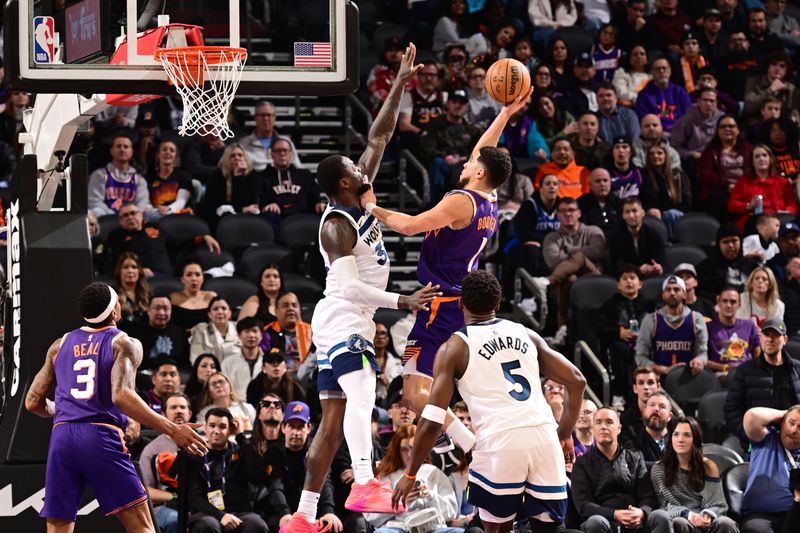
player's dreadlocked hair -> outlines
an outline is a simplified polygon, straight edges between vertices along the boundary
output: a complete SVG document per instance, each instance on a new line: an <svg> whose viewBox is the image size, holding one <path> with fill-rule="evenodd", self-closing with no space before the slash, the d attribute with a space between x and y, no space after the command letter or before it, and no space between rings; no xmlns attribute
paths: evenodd
<svg viewBox="0 0 800 533"><path fill-rule="evenodd" d="M346 171L342 155L335 154L325 158L318 164L317 171L317 180L323 190L330 198L338 192L338 182L344 176Z"/></svg>
<svg viewBox="0 0 800 533"><path fill-rule="evenodd" d="M94 282L84 288L80 293L77 300L80 316L85 317L96 317L102 313L110 303L110 297L109 286L101 282Z"/></svg>
<svg viewBox="0 0 800 533"><path fill-rule="evenodd" d="M474 314L485 314L496 310L500 302L501 294L501 288L499 283L495 277L484 270L477 270L479 271L469 273L463 280L461 286L461 299L465 308Z"/></svg>
<svg viewBox="0 0 800 533"><path fill-rule="evenodd" d="M486 168L487 174L487 182L491 187L496 188L503 184L510 177L512 170L512 162L510 156L503 151L495 147L484 147L480 149L480 155L477 160Z"/></svg>

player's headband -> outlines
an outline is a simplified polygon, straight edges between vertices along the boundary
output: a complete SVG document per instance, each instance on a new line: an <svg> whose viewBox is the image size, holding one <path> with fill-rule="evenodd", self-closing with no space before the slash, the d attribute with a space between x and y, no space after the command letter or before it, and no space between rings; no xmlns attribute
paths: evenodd
<svg viewBox="0 0 800 533"><path fill-rule="evenodd" d="M83 317L85 321L91 324L95 324L100 323L106 320L110 314L112 310L116 307L118 300L118 296L116 291L110 286L106 285L109 291L110 296L110 300L106 309L96 317L91 318L87 317Z"/></svg>

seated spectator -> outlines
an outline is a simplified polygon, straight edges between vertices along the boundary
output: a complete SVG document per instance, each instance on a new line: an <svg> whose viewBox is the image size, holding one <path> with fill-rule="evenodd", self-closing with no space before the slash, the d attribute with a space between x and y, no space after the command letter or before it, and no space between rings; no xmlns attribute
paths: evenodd
<svg viewBox="0 0 800 533"><path fill-rule="evenodd" d="M418 415L403 402L403 396L402 388L401 388L390 394L389 400L387 402L390 425L381 429L379 433L381 447L387 449L395 434L402 428L413 425Z"/></svg>
<svg viewBox="0 0 800 533"><path fill-rule="evenodd" d="M690 17L678 10L678 0L656 0L655 4L656 8L656 12L647 19L652 25L658 35L661 46L667 53L674 56L681 52L681 39L687 27L691 27L692 21Z"/></svg>
<svg viewBox="0 0 800 533"><path fill-rule="evenodd" d="M214 291L201 290L204 282L204 275L202 266L196 257L191 257L184 260L178 269L180 280L184 287L183 291L170 293L170 299L172 306L173 323L186 330L190 330L207 319L210 301L218 295Z"/></svg>
<svg viewBox="0 0 800 533"><path fill-rule="evenodd" d="M486 40L472 24L473 20L467 8L467 3L463 0L449 0L443 3L443 14L437 21L433 30L433 36L432 51L439 53L444 51L447 45L453 43L459 43L466 47L469 56L473 56L486 51ZM392 84L390 81L387 87Z"/></svg>
<svg viewBox="0 0 800 533"><path fill-rule="evenodd" d="M130 322L142 319L146 314L152 291L145 278L144 268L138 256L132 252L123 252L117 261L113 275L114 281L113 285L118 294L122 316L118 322L125 321Z"/></svg>
<svg viewBox="0 0 800 533"><path fill-rule="evenodd" d="M555 98L549 94L539 94L534 96L532 114L535 121L537 130L543 137L548 147L555 149L555 141L577 132L578 126L573 116L569 111L562 109L557 106Z"/></svg>
<svg viewBox="0 0 800 533"><path fill-rule="evenodd" d="M544 0L536 0L528 3L528 15L533 27L533 40L538 49L545 49L558 28L572 26L577 22L578 16L578 8L573 0L565 0L554 3Z"/></svg>
<svg viewBox="0 0 800 533"><path fill-rule="evenodd" d="M684 160L699 160L703 151L713 138L712 133L723 114L717 107L717 91L710 88L700 89L699 98L675 124L670 137L670 142Z"/></svg>
<svg viewBox="0 0 800 533"><path fill-rule="evenodd" d="M239 321L236 325L236 329L239 339L240 350L222 361L222 371L230 380L234 391L239 398L246 398L249 383L260 374L264 363L264 352L260 346L263 334L262 333L263 324L256 318L250 317ZM256 398L260 397L256 394Z"/></svg>
<svg viewBox="0 0 800 533"><path fill-rule="evenodd" d="M180 391L180 376L177 364L175 360L168 357L160 357L153 366L151 380L153 385L153 389L147 389L140 392L140 396L151 409L157 413L162 414L163 410L163 401L171 394Z"/></svg>
<svg viewBox="0 0 800 533"><path fill-rule="evenodd" d="M257 405L260 398L267 394L274 394L289 402L296 401L304 401L306 394L302 387L287 370L285 356L280 348L273 347L264 355L260 373L253 378L246 387L246 400L253 405Z"/></svg>
<svg viewBox="0 0 800 533"><path fill-rule="evenodd" d="M683 86L686 90L690 94L698 88L698 84L699 72L708 64L707 60L702 54L699 40L699 34L689 29L682 34L680 45L680 53L676 65L677 67L673 74L673 81L677 84Z"/></svg>
<svg viewBox="0 0 800 533"><path fill-rule="evenodd" d="M194 360L188 381L183 392L190 398L190 405L193 412L199 411L202 400L203 391L207 380L212 374L220 371L221 365L216 356L212 354L201 354Z"/></svg>
<svg viewBox="0 0 800 533"><path fill-rule="evenodd" d="M167 533L178 533L177 477L171 471L179 449L176 443L166 434L161 434L145 446L139 458L141 470L142 483L146 489L154 510L153 517L162 532ZM190 400L184 393L176 392L164 398L163 415L169 420L177 425L188 423L192 418L192 409Z"/></svg>
<svg viewBox="0 0 800 533"><path fill-rule="evenodd" d="M135 123L138 112L138 106L109 106L94 117L93 121L101 144L110 145L114 134L123 130L131 130L135 127ZM22 119L21 110L29 106L30 100L30 93L19 91L11 91L6 103L3 114L18 120L21 128ZM4 131L3 138L10 143L14 141L13 137L9 139L8 134ZM9 130L8 126L4 125L4 130Z"/></svg>
<svg viewBox="0 0 800 533"><path fill-rule="evenodd" d="M666 444L669 439L669 427L673 416L672 407L667 394L662 390L655 390L648 395L642 415L641 422L626 429L626 447L641 452L648 470L662 457Z"/></svg>
<svg viewBox="0 0 800 533"><path fill-rule="evenodd" d="M584 399L582 405L581 410L572 435L573 444L575 449L575 456L577 458L583 455L591 448L595 445L594 430L594 415L598 409L597 405L593 401L588 399Z"/></svg>
<svg viewBox="0 0 800 533"><path fill-rule="evenodd" d="M779 218L774 215L760 215L756 220L755 225L756 233L745 237L742 244L743 255L757 262L762 265L777 255L781 251L776 241L778 240L781 224Z"/></svg>
<svg viewBox="0 0 800 533"><path fill-rule="evenodd" d="M595 77L596 73L596 68L592 56L587 52L583 52L576 57L573 69L573 78L572 83L567 86L566 95L568 101L568 105L573 114L578 116L588 111L597 112L598 108Z"/></svg>
<svg viewBox="0 0 800 533"><path fill-rule="evenodd" d="M723 26L723 30L730 34L735 30L744 30L747 25L747 15L745 9L744 3L737 0L716 0L715 4L721 15Z"/></svg>
<svg viewBox="0 0 800 533"><path fill-rule="evenodd" d="M702 55L712 65L720 65L724 59L727 52L727 42L728 32L723 31L722 16L720 11L715 7L709 7L703 12L701 32L698 38Z"/></svg>
<svg viewBox="0 0 800 533"><path fill-rule="evenodd" d="M499 216L502 220L504 214L508 215L512 215L516 213L524 201L534 193L532 181L529 176L520 172L513 157L511 157L512 170L508 179L496 189ZM498 149L509 155L509 149L501 144Z"/></svg>
<svg viewBox="0 0 800 533"><path fill-rule="evenodd" d="M761 141L769 146L775 156L778 173L792 182L796 185L796 180L800 175L800 146L798 142L798 127L787 115L779 118L767 120L763 125Z"/></svg>
<svg viewBox="0 0 800 533"><path fill-rule="evenodd" d="M199 323L190 330L190 359L192 363L202 354L213 354L219 361L223 361L232 356L240 354L241 344L236 331L236 323L231 320L231 309L225 298L218 296L214 296L208 301L207 312L208 322Z"/></svg>
<svg viewBox="0 0 800 533"><path fill-rule="evenodd" d="M758 266L750 273L745 284L745 290L741 296L742 303L736 317L746 319L752 319L757 325L761 325L765 320L773 318L783 320L785 305L780 299L780 295L776 280L771 270L765 267Z"/></svg>
<svg viewBox="0 0 800 533"><path fill-rule="evenodd" d="M234 389L230 380L223 372L216 372L207 379L203 392L203 397L197 417L198 420L207 419L207 414L218 408L228 410L236 422L241 431L252 431L255 419L255 409L251 404L240 400Z"/></svg>
<svg viewBox="0 0 800 533"><path fill-rule="evenodd" d="M800 361L793 358L783 350L788 339L785 324L778 319L765 321L761 326L760 341L762 356L754 358L741 364L736 370L730 383L724 407L727 428L745 444L749 438L743 425L743 418L748 410L754 407L767 407L775 409L787 409L800 401Z"/></svg>
<svg viewBox="0 0 800 533"><path fill-rule="evenodd" d="M653 306L651 302L646 301L640 293L642 286L639 269L636 265L623 265L618 272L617 292L602 305L598 318L598 335L602 353L607 353L613 377L611 385L612 399L612 406L621 408L626 404L625 399L631 388L631 371L634 364L635 345L641 322L646 314L652 312Z"/></svg>
<svg viewBox="0 0 800 533"><path fill-rule="evenodd" d="M779 233L778 241L779 253L774 257L767 264L773 271L777 279L783 282L787 277L786 272L787 264L790 259L794 257L800 256L800 227L793 221L782 223Z"/></svg>
<svg viewBox="0 0 800 533"><path fill-rule="evenodd" d="M219 170L209 177L206 186L206 192L200 210L203 217L214 229L221 218L228 214L260 214L258 190L259 186L258 176L241 144L235 143L227 146L219 162Z"/></svg>
<svg viewBox="0 0 800 533"><path fill-rule="evenodd" d="M789 472L797 469L796 457L800 446L800 435L797 430L800 425L800 406L794 405L784 410L756 407L745 412L744 427L748 438L752 444L752 449L747 483L742 498L743 532L779 532L782 528L786 531L784 521L793 503L793 495L789 487Z"/></svg>
<svg viewBox="0 0 800 533"><path fill-rule="evenodd" d="M690 366L693 375L703 370L707 361L708 334L704 318L700 313L693 311L684 304L686 285L682 278L670 274L662 284L662 296L665 306L648 315L643 319L636 346L636 365L652 367L659 375L666 375L676 365L685 364Z"/></svg>
<svg viewBox="0 0 800 533"><path fill-rule="evenodd" d="M597 37L597 43L592 46L590 53L594 61L596 72L594 80L599 83L606 82L610 83L619 64L623 55L623 50L617 46L618 31L614 25L606 22L599 30Z"/></svg>
<svg viewBox="0 0 800 533"><path fill-rule="evenodd" d="M101 228L97 217L92 211L87 211L87 218L92 256L92 275L96 278L105 274L112 270L110 263L111 258L111 254L106 241L102 237L100 232Z"/></svg>
<svg viewBox="0 0 800 533"><path fill-rule="evenodd" d="M388 328L383 324L379 322L375 322L375 335L373 343L375 351L376 360L380 369L376 385L376 404L384 405L387 399L388 389L391 382L398 376L402 374L402 363L400 358L390 349L391 341Z"/></svg>
<svg viewBox="0 0 800 533"><path fill-rule="evenodd" d="M147 313L147 317L128 324L122 324L120 328L131 336L141 341L143 349L143 359L140 369L148 369L161 356L166 355L176 360L181 368L189 368L189 349L186 331L172 323L172 304L167 296L159 295L153 295L149 301Z"/></svg>
<svg viewBox="0 0 800 533"><path fill-rule="evenodd" d="M784 314L784 319L786 324L789 337L797 341L800 336L800 257L795 256L788 260L785 271L785 280L780 286L781 295L786 307Z"/></svg>
<svg viewBox="0 0 800 533"><path fill-rule="evenodd" d="M632 162L631 140L624 137L617 137L612 142L611 155L606 165L611 177L611 185L612 193L624 200L628 198L638 197L642 187L643 179L641 168L635 166Z"/></svg>
<svg viewBox="0 0 800 533"><path fill-rule="evenodd" d="M191 512L188 524L191 533L221 532L235 529L250 533L268 533L269 529L261 517L251 510L249 483L258 483L263 476L247 451L247 445L242 436L232 443L230 437L241 434L242 428L228 409L214 407L203 413L206 437L210 452L203 458L191 456L188 460L188 501Z"/></svg>
<svg viewBox="0 0 800 533"><path fill-rule="evenodd" d="M561 198L557 208L560 228L548 234L543 241L542 250L545 263L552 272L549 276L533 278L541 303L547 302L547 287L553 285L556 295L558 332L553 343L563 344L567 333L569 293L574 278L587 274L600 274L606 248L604 235L598 227L583 225L580 221L581 213L576 200L569 198Z"/></svg>
<svg viewBox="0 0 800 533"><path fill-rule="evenodd" d="M287 363L287 367L290 372L296 372L307 357L311 348L312 338L311 324L303 321L300 315L300 303L296 294L289 292L278 297L276 304L276 320L264 326L264 334L260 346L266 351L273 346L283 349Z"/></svg>
<svg viewBox="0 0 800 533"><path fill-rule="evenodd" d="M559 180L559 192L562 197L576 198L589 190L588 184L589 170L585 167L577 165L574 159L574 152L568 140L564 139L559 139L554 142L552 153L552 162L542 164L537 171L534 181L534 188L538 189L541 184L542 177L549 174L555 174Z"/></svg>
<svg viewBox="0 0 800 533"><path fill-rule="evenodd" d="M726 286L731 286L743 291L747 277L756 265L754 261L743 256L741 248L742 236L741 231L735 226L731 224L724 224L718 229L716 237L716 246L712 254L700 263L697 268L699 285L706 294L718 294L721 289Z"/></svg>
<svg viewBox="0 0 800 533"><path fill-rule="evenodd" d="M560 37L556 37L550 42L549 49L549 53L544 59L543 63L550 66L552 76L551 80L552 86L550 89L555 89L562 92L570 86L574 80L573 69L573 57L566 40ZM535 85L538 80L537 78L531 78L537 90L539 86ZM540 46L535 48L542 49ZM564 101L566 104L566 97Z"/></svg>
<svg viewBox="0 0 800 533"><path fill-rule="evenodd" d="M252 433L250 444L255 451L262 459L273 458L277 455L274 450L280 448L282 444L281 425L283 421L284 413L284 404L282 400L278 395L271 393L266 393L258 403L257 421ZM274 467L273 472L277 473Z"/></svg>
<svg viewBox="0 0 800 533"><path fill-rule="evenodd" d="M696 103L699 98L701 90L707 88L714 89L717 93L717 108L726 114L732 114L737 115L739 112L739 103L727 92L721 89L714 69L710 66L706 66L698 71L696 89L690 93L691 100Z"/></svg>
<svg viewBox="0 0 800 533"><path fill-rule="evenodd" d="M646 157L648 149L654 144L663 142L666 138L659 117L654 114L649 114L641 119L640 126L641 135L633 140L634 155L633 160L633 164L642 169L646 164L647 159ZM674 168L681 167L681 162L679 153L667 143L666 147L668 152L670 165Z"/></svg>
<svg viewBox="0 0 800 533"><path fill-rule="evenodd" d="M469 56L465 45L460 43L454 42L447 45L444 50L442 55L443 67L441 86L444 91L451 92L459 89L466 90L467 86L467 81L465 69Z"/></svg>
<svg viewBox="0 0 800 533"><path fill-rule="evenodd" d="M574 462L572 477L572 497L582 524L580 529L585 533L599 533L611 531L614 524L618 524L627 529L653 533L665 533L671 530L670 519L666 512L657 508L657 502L643 457L638 451L623 448L618 441L621 427L618 415L613 409L602 407L595 412L593 421L596 444Z"/></svg>
<svg viewBox="0 0 800 533"><path fill-rule="evenodd" d="M89 178L88 192L89 198L88 205L90 210L99 217L105 215L118 213L125 203L133 203L142 211L149 222L159 219L160 215L153 207L150 202L147 182L130 163L133 157L133 141L127 133L117 133L112 139L111 151L112 160L107 165L92 172Z"/></svg>
<svg viewBox="0 0 800 533"><path fill-rule="evenodd" d="M465 401L457 401L453 408L453 411L455 415L470 431L474 432L468 406Z"/></svg>
<svg viewBox="0 0 800 533"><path fill-rule="evenodd" d="M615 72L612 82L619 100L619 105L629 109L635 107L638 95L643 88L648 84L652 77L649 70L647 49L639 43L630 48L630 53L621 61L620 66ZM629 6L644 4L638 0L629 0ZM598 91L598 105L600 96ZM633 139L636 135L630 135Z"/></svg>
<svg viewBox="0 0 800 533"><path fill-rule="evenodd" d="M662 389L658 375L651 368L643 367L638 367L632 372L633 378L632 390L636 399L630 402L626 402L625 408L620 418L623 428L623 440L628 441L633 440L633 436L644 431L644 419L643 414L645 410L647 399L652 393Z"/></svg>
<svg viewBox="0 0 800 533"><path fill-rule="evenodd" d="M300 401L287 403L281 429L285 446L275 448L275 452L284 456L278 461L282 469L276 473L273 467L268 486L269 513L267 520L271 530L276 531L291 519L291 514L297 511L306 475L306 457L308 449L308 437L311 432L310 411L309 406ZM341 531L343 526L340 520L334 513L334 503L332 486L329 473L319 497L316 518L324 524L330 524L335 531Z"/></svg>
<svg viewBox="0 0 800 533"><path fill-rule="evenodd" d="M255 120L255 128L251 134L241 139L239 146L248 162L248 166L256 171L261 171L272 161L271 146L281 136L275 128L276 122L276 111L274 105L270 102L262 100L256 104L254 116ZM292 163L299 167L300 162L296 155Z"/></svg>
<svg viewBox="0 0 800 533"><path fill-rule="evenodd" d="M545 400L550 407L552 411L554 419L559 422L563 413L566 394L566 390L565 386L551 379L545 379L542 385L542 390ZM571 468L571 464L567 466Z"/></svg>
<svg viewBox="0 0 800 533"><path fill-rule="evenodd" d="M167 251L166 240L156 225L144 224L142 212L134 203L122 205L118 214L120 227L112 231L108 238L108 243L115 263L122 253L127 251L134 252L140 259L144 268L145 277L149 278L155 275L170 275L173 270ZM220 254L221 250L218 242L210 235L196 235L189 241L177 243L181 249L195 249L204 243L213 253Z"/></svg>
<svg viewBox="0 0 800 533"><path fill-rule="evenodd" d="M746 138L748 142L753 143L762 142L769 145L774 150L769 138L772 131L763 129L767 120L780 118L782 114L782 102L776 97L768 95L761 100L759 120L747 128Z"/></svg>
<svg viewBox="0 0 800 533"><path fill-rule="evenodd" d="M535 121L527 112L533 99L529 96L522 107L515 112L509 119L500 137L500 143L506 147L512 157L512 165L514 158L531 159L545 161L550 154L550 147L540 132Z"/></svg>
<svg viewBox="0 0 800 533"><path fill-rule="evenodd" d="M212 134L194 136L191 141L187 144L183 154L183 165L185 169L193 179L198 179L203 185L207 184L211 176L217 172L219 163L225 150L226 146L223 140L217 136Z"/></svg>
<svg viewBox="0 0 800 533"><path fill-rule="evenodd" d="M747 79L744 114L749 125L758 120L762 100L767 96L774 96L781 100L782 107L789 114L796 114L800 104L800 92L791 80L794 80L793 65L791 59L784 49L768 54L766 62L767 66L766 72L763 76Z"/></svg>
<svg viewBox="0 0 800 533"><path fill-rule="evenodd" d="M158 145L156 153L156 168L146 176L150 195L150 202L160 215L164 215L191 212L191 200L193 188L190 177L180 166L180 161L177 144L171 140L163 140Z"/></svg>
<svg viewBox="0 0 800 533"><path fill-rule="evenodd" d="M640 200L634 196L622 200L622 216L624 223L624 230L618 232L609 247L609 258L614 272L620 273L625 265L633 265L638 267L642 277L659 276L663 273L664 251L666 244L660 234L649 226L644 224L645 213Z"/></svg>
<svg viewBox="0 0 800 533"><path fill-rule="evenodd" d="M310 171L298 167L293 164L293 145L288 139L281 137L273 140L270 150L272 160L261 173L261 209L279 229L279 220L297 213L321 213L327 204L321 199L319 186L314 176Z"/></svg>
<svg viewBox="0 0 800 533"><path fill-rule="evenodd" d="M711 459L704 457L702 446L702 432L697 421L691 417L680 417L675 422L674 428L666 443L666 447L662 459L653 465L651 475L654 488L662 509L666 510L671 519L675 530L688 533L707 530L717 533L738 533L739 529L735 521L725 515L728 509L723 492L719 468Z"/></svg>
<svg viewBox="0 0 800 533"><path fill-rule="evenodd" d="M611 178L609 172L603 168L597 168L591 171L589 182L589 191L579 197L578 204L581 210L581 222L585 224L598 227L603 231L606 241L610 243L611 239L622 226L621 208L621 201L618 196L611 194Z"/></svg>
<svg viewBox="0 0 800 533"><path fill-rule="evenodd" d="M576 164L588 168L592 169L602 165L610 153L610 145L602 138L598 134L599 128L598 119L598 115L592 112L587 112L580 115L577 125L577 131L566 136L574 150Z"/></svg>
<svg viewBox="0 0 800 533"><path fill-rule="evenodd" d="M509 262L515 268L524 268L530 273L535 275L547 272L542 252L542 245L546 235L559 228L559 220L557 214L557 209L559 197L559 187L558 178L551 174L542 178L539 190L534 192L522 205L513 220L514 233L519 245L509 250Z"/></svg>
<svg viewBox="0 0 800 533"><path fill-rule="evenodd" d="M531 69L531 79L536 91L542 94L546 93L552 94L560 108L567 108L567 100L563 93L563 88L556 83L556 77L560 77L548 59L539 63ZM563 41L559 39L555 39L552 45L552 51L568 58L566 47Z"/></svg>
<svg viewBox="0 0 800 533"><path fill-rule="evenodd" d="M444 114L444 95L439 89L439 70L436 63L428 63L417 72L415 87L404 92L400 102L397 126L402 146L417 154L420 147L419 136L422 132L422 127Z"/></svg>
<svg viewBox="0 0 800 533"><path fill-rule="evenodd" d="M364 513L364 517L375 528L373 533L396 533L409 531L403 520L412 513L424 509L435 509L440 525L457 518L458 512L456 495L450 481L442 471L430 464L423 464L416 474L419 485L408 494L406 500L407 512L399 514ZM386 455L382 458L376 472L376 476L389 481L391 487L394 487L403 475L403 471L410 465L411 449L417 426L409 425L398 429L389 444ZM463 528L435 527L431 533L463 533Z"/></svg>
<svg viewBox="0 0 800 533"><path fill-rule="evenodd" d="M665 133L669 134L672 130L676 121L684 115L691 105L691 101L685 88L671 81L671 67L669 62L665 57L654 59L651 66L653 78L638 94L635 110L639 118L643 119L646 115L653 114L657 116ZM661 0L668 2L676 3L675 0Z"/></svg>
<svg viewBox="0 0 800 533"><path fill-rule="evenodd" d="M388 95L391 87L397 75L405 48L403 40L397 36L393 36L386 39L384 46L378 57L378 62L370 71L367 77L366 86L371 106L371 113L374 120ZM407 84L407 88L411 89L416 83L416 79ZM445 45L452 41L446 41Z"/></svg>
<svg viewBox="0 0 800 533"><path fill-rule="evenodd" d="M530 38L524 35L520 35L515 41L513 45L512 57L522 63L529 71L536 65L539 60L534 54L533 48L533 44Z"/></svg>
<svg viewBox="0 0 800 533"><path fill-rule="evenodd" d="M646 162L643 173L642 191L639 196L647 214L663 221L667 228L668 235L671 236L674 225L691 207L692 199L692 191L691 184L686 173L679 167L674 167L670 164L668 154L668 144L664 141L653 143L647 151Z"/></svg>
<svg viewBox="0 0 800 533"><path fill-rule="evenodd" d="M700 313L706 321L710 320L716 316L715 307L713 301L697 293L698 281L697 272L694 266L690 263L681 263L674 268L672 273L682 279L686 286L684 302L685 306L696 312Z"/></svg>
<svg viewBox="0 0 800 533"><path fill-rule="evenodd" d="M786 48L794 52L800 46L800 25L795 16L786 13L786 4L779 0L766 0L764 4L765 7L770 31L777 35Z"/></svg>
<svg viewBox="0 0 800 533"><path fill-rule="evenodd" d="M517 23L507 20L501 18L491 25L484 33L487 37L488 50L485 52L473 58L473 62L487 68L493 63L500 59L510 57L511 53L510 47L516 38L518 33Z"/></svg>
<svg viewBox="0 0 800 533"><path fill-rule="evenodd" d="M619 137L625 137L629 139L635 139L641 134L639 119L631 109L620 106L617 97L617 90L609 81L599 84L597 91L598 106L599 132L601 138L609 141ZM600 157L599 163L589 168L594 168L603 163Z"/></svg>
<svg viewBox="0 0 800 533"><path fill-rule="evenodd" d="M766 10L762 7L758 5L748 10L748 26L747 30L750 43L750 48L754 56L762 65L766 65L771 54L778 51L782 51L784 47L779 37L769 28Z"/></svg>
<svg viewBox="0 0 800 533"><path fill-rule="evenodd" d="M259 319L264 324L268 324L276 320L275 311L277 299L285 292L282 274L278 266L273 264L266 264L260 271L258 277L260 290L254 295L249 297L244 303L238 315L238 320L253 316Z"/></svg>
<svg viewBox="0 0 800 533"><path fill-rule="evenodd" d="M621 9L615 10L614 22L619 31L618 43L621 48L633 54L633 50L638 46L645 50L658 48L658 35L651 22L645 18L648 11L652 13L654 6L645 0L627 0ZM620 93L622 99L622 91Z"/></svg>
<svg viewBox="0 0 800 533"><path fill-rule="evenodd" d="M758 329L752 320L737 318L737 313L741 305L739 293L735 288L725 288L718 294L716 302L718 311L717 316L707 323L707 327L709 339L708 350L708 368L719 374L728 375L729 371L749 360L759 356L761 352Z"/></svg>
<svg viewBox="0 0 800 533"><path fill-rule="evenodd" d="M467 84L468 106L466 120L481 131L485 130L491 122L497 115L502 107L500 103L495 100L489 95L485 85L486 69L477 65L470 65L467 69Z"/></svg>
<svg viewBox="0 0 800 533"><path fill-rule="evenodd" d="M737 29L730 34L728 41L728 53L722 64L719 72L721 85L727 88L733 97L740 102L744 100L746 83L749 78L761 72L759 58L751 47L751 43L747 33L741 29Z"/></svg>

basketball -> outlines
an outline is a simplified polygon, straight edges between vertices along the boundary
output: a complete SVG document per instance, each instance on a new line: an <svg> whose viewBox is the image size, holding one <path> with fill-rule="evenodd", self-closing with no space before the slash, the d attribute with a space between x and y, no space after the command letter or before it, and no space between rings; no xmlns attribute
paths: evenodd
<svg viewBox="0 0 800 533"><path fill-rule="evenodd" d="M505 105L509 104L520 95L527 93L531 85L531 80L529 71L521 62L515 59L508 58L497 61L490 66L486 74L485 83L486 88L490 96L501 104Z"/></svg>

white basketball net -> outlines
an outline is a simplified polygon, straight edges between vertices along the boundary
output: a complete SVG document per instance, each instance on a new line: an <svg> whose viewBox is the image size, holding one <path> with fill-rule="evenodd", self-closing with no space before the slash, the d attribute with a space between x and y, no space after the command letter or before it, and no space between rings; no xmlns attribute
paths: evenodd
<svg viewBox="0 0 800 533"><path fill-rule="evenodd" d="M239 84L247 53L244 48L221 47L187 47L183 48L160 49L155 52L156 60L160 61L170 80L182 99L184 106L182 121L179 131L180 136L197 135L215 135L225 140L235 136L228 126L228 113Z"/></svg>

